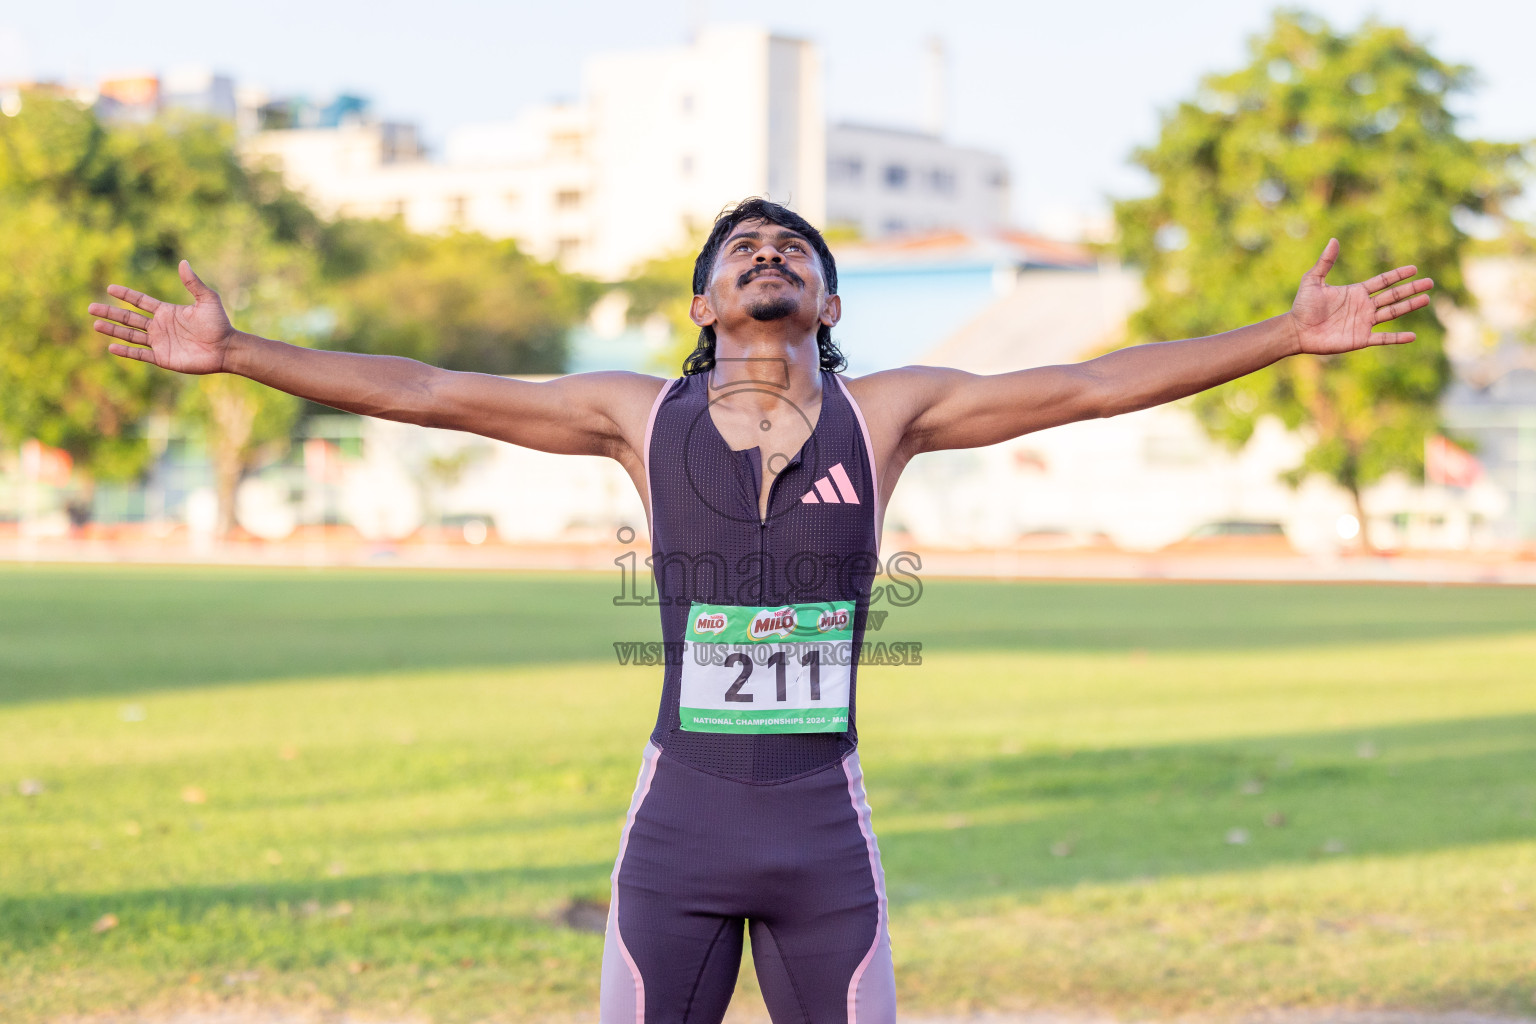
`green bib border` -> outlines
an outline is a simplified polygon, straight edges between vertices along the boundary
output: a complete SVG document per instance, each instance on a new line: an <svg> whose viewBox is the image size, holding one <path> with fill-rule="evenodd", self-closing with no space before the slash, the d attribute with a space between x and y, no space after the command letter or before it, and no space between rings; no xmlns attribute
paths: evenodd
<svg viewBox="0 0 1536 1024"><path fill-rule="evenodd" d="M846 733L849 727L847 707L837 707L804 709L722 710L703 708L679 707L680 727L683 731L762 734L779 733Z"/></svg>

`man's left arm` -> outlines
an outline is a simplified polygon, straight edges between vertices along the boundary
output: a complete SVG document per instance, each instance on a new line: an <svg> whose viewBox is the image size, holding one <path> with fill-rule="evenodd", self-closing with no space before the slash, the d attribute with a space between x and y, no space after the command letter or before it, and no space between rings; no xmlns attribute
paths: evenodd
<svg viewBox="0 0 1536 1024"><path fill-rule="evenodd" d="M1375 345L1403 344L1415 340L1413 332L1375 332L1373 328L1428 304L1431 279L1414 279L1415 266L1403 266L1348 286L1329 286L1325 280L1338 255L1339 243L1331 239L1315 266L1303 276L1292 310L1266 321L1208 337L1131 346L1082 363L1034 368L995 375L979 375L947 368L907 367L888 373L900 376L906 414L899 448L906 459L922 451L987 446L1035 431L1079 420L1116 415L1176 400L1240 377L1294 354L1332 355Z"/></svg>

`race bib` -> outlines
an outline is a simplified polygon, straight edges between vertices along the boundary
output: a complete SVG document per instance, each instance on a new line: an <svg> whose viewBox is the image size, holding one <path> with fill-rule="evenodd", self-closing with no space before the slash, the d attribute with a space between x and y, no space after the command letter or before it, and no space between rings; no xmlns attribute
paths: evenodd
<svg viewBox="0 0 1536 1024"><path fill-rule="evenodd" d="M854 601L833 601L771 607L692 603L684 637L680 708L681 729L688 731L735 733L847 732L852 655Z"/></svg>

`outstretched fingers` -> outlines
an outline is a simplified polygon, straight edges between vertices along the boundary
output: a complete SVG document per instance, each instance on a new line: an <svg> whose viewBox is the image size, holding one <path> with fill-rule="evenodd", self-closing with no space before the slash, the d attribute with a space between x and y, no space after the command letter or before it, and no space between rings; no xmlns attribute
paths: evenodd
<svg viewBox="0 0 1536 1024"><path fill-rule="evenodd" d="M132 342L138 345L146 345L149 337L143 331L135 330L125 325L107 320L97 319L92 324L92 329L98 333L124 341Z"/></svg>
<svg viewBox="0 0 1536 1024"><path fill-rule="evenodd" d="M1372 332L1369 337L1369 345L1381 345L1404 344L1414 341L1416 336L1413 332Z"/></svg>
<svg viewBox="0 0 1536 1024"><path fill-rule="evenodd" d="M1416 273L1417 268L1413 265L1407 265L1383 272L1364 282L1366 290L1373 293L1412 276Z"/></svg>
<svg viewBox="0 0 1536 1024"><path fill-rule="evenodd" d="M109 284L107 288L108 294L132 305L151 314L155 313L163 303L159 300L144 293L115 284Z"/></svg>
<svg viewBox="0 0 1536 1024"><path fill-rule="evenodd" d="M1433 286L1433 279L1423 278L1401 284L1373 296L1373 301L1378 309L1386 307L1417 294L1429 291Z"/></svg>
<svg viewBox="0 0 1536 1024"><path fill-rule="evenodd" d="M88 308L89 315L103 317L142 331L147 331L151 322L150 318L140 313L101 303L92 303Z"/></svg>
<svg viewBox="0 0 1536 1024"><path fill-rule="evenodd" d="M157 365L154 353L151 349L138 345L128 345L115 343L108 346L108 352L116 356L133 360L147 362Z"/></svg>
<svg viewBox="0 0 1536 1024"><path fill-rule="evenodd" d="M1420 294L1377 308L1374 323L1380 324L1404 315L1409 312L1419 309L1427 305L1429 301L1428 295Z"/></svg>

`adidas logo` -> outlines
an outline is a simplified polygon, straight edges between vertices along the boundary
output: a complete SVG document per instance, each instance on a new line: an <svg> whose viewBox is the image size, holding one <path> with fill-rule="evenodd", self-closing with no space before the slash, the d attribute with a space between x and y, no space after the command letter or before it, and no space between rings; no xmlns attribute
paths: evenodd
<svg viewBox="0 0 1536 1024"><path fill-rule="evenodd" d="M840 503L859 504L860 500L847 473L840 462L830 468L827 475L815 481L813 489L805 493L800 500L804 503L812 504L821 503Z"/></svg>

